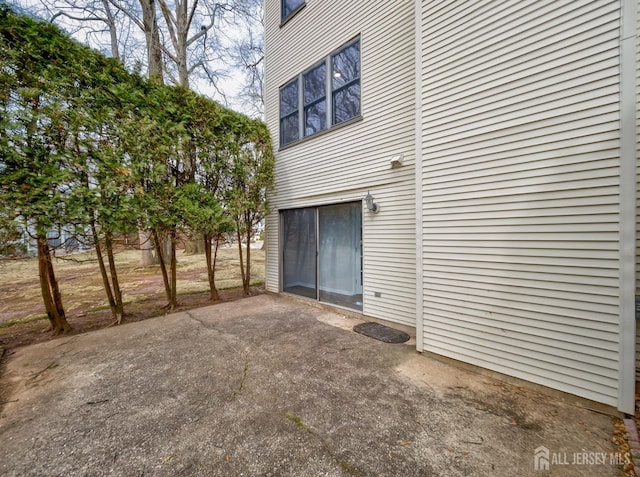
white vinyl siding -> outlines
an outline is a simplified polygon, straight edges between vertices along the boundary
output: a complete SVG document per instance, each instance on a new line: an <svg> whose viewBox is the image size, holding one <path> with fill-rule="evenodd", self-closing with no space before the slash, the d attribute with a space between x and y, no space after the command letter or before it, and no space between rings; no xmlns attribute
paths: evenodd
<svg viewBox="0 0 640 477"><path fill-rule="evenodd" d="M304 6L305 2L304 0L280 0L281 8L281 18L283 22L285 22L294 15Z"/></svg>
<svg viewBox="0 0 640 477"><path fill-rule="evenodd" d="M618 1L528 0L519 1L448 2L422 1L422 139L424 315L424 349L613 406L618 405L620 244L619 239L620 147L619 78L620 5Z"/></svg>
<svg viewBox="0 0 640 477"><path fill-rule="evenodd" d="M414 10L412 1L330 0L308 2L292 21L280 27L280 0L266 0L265 5L265 44L266 118L276 149L279 142L279 88L356 37L360 36L361 72L361 119L316 134L276 152L276 186L269 200L273 211L267 222L267 290L280 290L278 227L277 210L361 200L370 190L381 210L375 215L363 209L363 243L364 267L363 314L415 327L415 245L414 152L415 148L414 69ZM394 169L390 167L391 157L404 155L402 167Z"/></svg>
<svg viewBox="0 0 640 477"><path fill-rule="evenodd" d="M280 247L278 242L279 222L279 217L278 212L272 210L266 219L265 224L265 289L276 294L280 291L279 269L279 251Z"/></svg>

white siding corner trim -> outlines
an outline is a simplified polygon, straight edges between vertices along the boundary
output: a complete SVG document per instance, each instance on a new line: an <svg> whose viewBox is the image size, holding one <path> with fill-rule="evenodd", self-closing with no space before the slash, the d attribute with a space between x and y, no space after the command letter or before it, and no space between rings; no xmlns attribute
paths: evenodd
<svg viewBox="0 0 640 477"><path fill-rule="evenodd" d="M636 148L637 142L636 131L637 99L636 95L637 41L637 0L624 0L622 8L621 43L620 55L621 69L621 88L620 101L621 115L620 216L620 252L621 256L620 279L620 355L618 401L618 410L634 415L635 405L635 353L636 341L635 299L636 195L637 180L636 171Z"/></svg>
<svg viewBox="0 0 640 477"><path fill-rule="evenodd" d="M415 221L416 245L416 350L420 352L424 351L424 325L423 320L424 314L423 271L423 255L422 251L423 235L423 229L421 225L423 216L422 181L422 110L421 106L422 100L422 21L415 21L415 80L416 84L415 91L415 158L415 211L416 217ZM422 0L415 0L415 19L422 19Z"/></svg>

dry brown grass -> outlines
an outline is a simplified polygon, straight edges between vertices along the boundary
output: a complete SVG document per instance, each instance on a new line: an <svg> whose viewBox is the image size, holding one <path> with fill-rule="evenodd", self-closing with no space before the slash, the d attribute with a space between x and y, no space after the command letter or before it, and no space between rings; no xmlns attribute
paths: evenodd
<svg viewBox="0 0 640 477"><path fill-rule="evenodd" d="M11 334L17 332L16 327L32 326L45 315L39 288L37 259L0 260L0 346L6 346ZM53 259L55 270L60 286L66 312L72 327L75 320L86 320L98 312L108 315L108 303L105 296L95 254L87 253ZM140 252L136 250L125 250L117 253L116 259L126 312L138 319L159 314L165 296L159 266L139 267ZM178 254L177 277L178 302L185 308L207 304L209 289L204 255L186 255L180 250ZM219 249L216 276L216 284L221 291L229 290L228 297L238 292L230 292L241 286L241 279L237 246ZM252 249L252 271L251 278L252 286L260 286L264 281L264 250ZM43 323L36 323L42 329Z"/></svg>

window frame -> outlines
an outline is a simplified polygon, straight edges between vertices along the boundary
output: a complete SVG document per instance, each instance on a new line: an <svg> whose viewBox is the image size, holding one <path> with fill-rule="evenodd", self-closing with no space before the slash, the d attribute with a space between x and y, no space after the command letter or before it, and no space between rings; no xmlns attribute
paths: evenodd
<svg viewBox="0 0 640 477"><path fill-rule="evenodd" d="M285 146L299 141L300 135L300 85L297 78L288 82L279 89L279 121L280 143L280 147ZM282 99L282 93L285 89L294 84L295 82L297 87L296 96L295 109L283 116ZM294 116L297 116L296 126L297 124L297 139L293 139L287 142L284 142L285 134L285 128L283 128L284 121Z"/></svg>
<svg viewBox="0 0 640 477"><path fill-rule="evenodd" d="M299 132L299 140L310 137L323 131L329 129L330 125L329 114L329 104L327 83L329 75L327 68L327 64L326 59L303 71L300 76L300 83L298 92L301 97L302 109L302 116L301 120L302 124L302 128ZM324 95L312 101L308 104L305 104L305 77L322 66L324 66L325 69L323 81L324 91ZM307 115L307 111L312 107L318 104L324 100L325 104L324 125L319 130L309 134L306 133Z"/></svg>
<svg viewBox="0 0 640 477"><path fill-rule="evenodd" d="M334 126L347 122L357 117L361 116L361 107L362 103L361 99L362 95L361 86L362 68L360 39L359 37L351 41L335 52L331 54L328 60L330 68L331 88L330 86L332 107L331 112L331 125ZM333 72L333 66L334 58L336 57L346 50L358 44L358 77L350 80L344 84L334 88L334 82L335 78ZM340 93L349 89L357 83L359 90L358 100L359 106L359 112L358 114L343 120L337 121L335 105L338 103L335 98Z"/></svg>
<svg viewBox="0 0 640 477"><path fill-rule="evenodd" d="M280 0L281 14L281 28L285 24L306 6L306 0L301 0L299 4L288 13L286 15L285 12L286 0Z"/></svg>
<svg viewBox="0 0 640 477"><path fill-rule="evenodd" d="M348 124L362 119L362 44L361 35L357 35L326 56L321 60L292 78L279 88L279 114L280 138L279 148L282 149ZM358 62L359 76L334 90L333 81L333 58L357 43L358 45ZM339 122L335 122L335 110L334 99L336 94L346 90L357 83L360 88L358 100L359 104L359 114ZM325 97L314 100L306 106L304 100L304 77L324 64L325 66ZM325 121L324 128L309 134L306 133L306 114L308 109L323 100L326 104L325 109ZM297 111L282 117L282 91L296 81L297 83ZM298 139L283 143L283 120L296 113L298 114Z"/></svg>

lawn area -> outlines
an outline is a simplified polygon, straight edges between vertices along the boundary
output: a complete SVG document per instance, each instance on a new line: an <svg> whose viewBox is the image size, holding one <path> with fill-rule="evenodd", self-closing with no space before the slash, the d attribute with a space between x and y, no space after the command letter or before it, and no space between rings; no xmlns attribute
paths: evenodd
<svg viewBox="0 0 640 477"><path fill-rule="evenodd" d="M0 260L0 347L9 348L48 338L48 334L41 333L48 325L39 287L37 259ZM109 326L111 318L95 255L91 252L55 258L54 263L68 320L74 331L78 332ZM136 250L124 250L117 253L116 259L125 305L125 321L135 321L164 314L165 295L159 266L139 267L140 252ZM188 255L178 251L177 284L179 309L188 309L210 304L205 255ZM223 246L218 253L216 281L222 300L229 300L241 295L241 281L237 246ZM251 248L252 286L259 288L264 282L264 250Z"/></svg>

